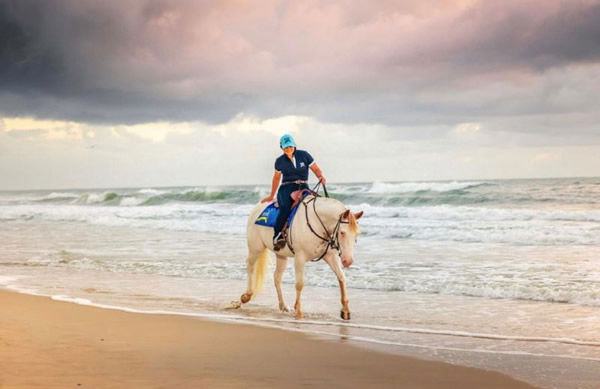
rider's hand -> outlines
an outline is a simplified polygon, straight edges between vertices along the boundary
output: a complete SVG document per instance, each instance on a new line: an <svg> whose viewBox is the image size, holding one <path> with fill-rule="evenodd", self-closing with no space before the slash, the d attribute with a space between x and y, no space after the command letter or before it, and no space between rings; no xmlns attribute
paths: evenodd
<svg viewBox="0 0 600 389"><path fill-rule="evenodd" d="M273 201L274 197L275 196L268 196L264 198L259 202L263 203L265 202L269 202Z"/></svg>
<svg viewBox="0 0 600 389"><path fill-rule="evenodd" d="M322 176L319 181L324 185L326 184L326 180L324 176Z"/></svg>

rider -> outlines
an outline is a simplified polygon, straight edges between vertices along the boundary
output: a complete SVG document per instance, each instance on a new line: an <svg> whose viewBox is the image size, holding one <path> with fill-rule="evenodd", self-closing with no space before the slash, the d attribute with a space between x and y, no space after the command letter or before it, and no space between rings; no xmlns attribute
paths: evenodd
<svg viewBox="0 0 600 389"><path fill-rule="evenodd" d="M320 169L310 154L303 150L296 149L296 145L294 140L291 135L285 134L280 139L280 147L284 153L275 160L275 171L272 180L272 187L270 195L262 199L261 202L272 202L277 192L277 200L279 207L279 212L274 230L274 248L276 252L286 245L285 235L281 232L291 212L291 207L293 202L291 196L292 192L302 189L308 189L307 181L310 167L321 183L325 184L326 181Z"/></svg>

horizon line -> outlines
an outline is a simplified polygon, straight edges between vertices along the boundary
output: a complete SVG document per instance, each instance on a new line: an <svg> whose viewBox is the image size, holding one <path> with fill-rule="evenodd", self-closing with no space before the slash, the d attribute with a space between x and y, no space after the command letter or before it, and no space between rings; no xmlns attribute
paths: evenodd
<svg viewBox="0 0 600 389"><path fill-rule="evenodd" d="M44 191L63 190L93 190L116 189L154 189L200 187L233 187L262 186L270 186L268 182L263 183L241 184L205 184L193 185L151 185L129 186L113 186L91 187L55 187L51 188L47 187L11 189L0 189L0 192ZM397 183L415 183L438 182L458 182L481 181L507 181L530 180L574 179L585 179L600 178L600 176L590 175L592 176L549 176L527 177L503 178L479 178L457 179L403 180L385 180L330 182L328 184L341 185L364 184L379 182L396 184Z"/></svg>

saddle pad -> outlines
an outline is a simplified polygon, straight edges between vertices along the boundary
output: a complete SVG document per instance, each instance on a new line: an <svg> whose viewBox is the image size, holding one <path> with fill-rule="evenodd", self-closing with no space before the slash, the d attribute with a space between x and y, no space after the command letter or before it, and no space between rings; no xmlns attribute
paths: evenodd
<svg viewBox="0 0 600 389"><path fill-rule="evenodd" d="M275 206L274 202L268 205L255 220L255 224L263 226L274 227L276 222L277 217L279 213L279 208Z"/></svg>
<svg viewBox="0 0 600 389"><path fill-rule="evenodd" d="M277 217L279 213L279 208L275 206L274 202L268 205L255 220L255 224L263 226L271 227L275 227ZM292 209L291 213L288 219L288 226L291 226L293 219L298 208L300 203ZM302 198L306 197L309 193L302 193Z"/></svg>

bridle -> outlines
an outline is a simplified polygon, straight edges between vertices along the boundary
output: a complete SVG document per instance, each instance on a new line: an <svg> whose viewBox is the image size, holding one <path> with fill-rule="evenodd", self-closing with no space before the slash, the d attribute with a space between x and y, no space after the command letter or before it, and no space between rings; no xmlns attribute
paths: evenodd
<svg viewBox="0 0 600 389"><path fill-rule="evenodd" d="M341 247L339 241L340 224L349 224L349 222L343 220L344 211L339 216L336 224L332 232L330 233L316 210L316 200L319 196L314 196L306 201L302 200L305 210L306 223L312 233L327 244L324 251L318 258L312 261L319 261L324 257L330 248L337 250L340 256L342 255ZM313 211L320 223L325 233L324 237L316 231L311 224L308 217L308 205L312 202L313 206ZM295 255L292 244L291 231L290 227L290 232L286 237L288 246Z"/></svg>

